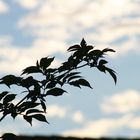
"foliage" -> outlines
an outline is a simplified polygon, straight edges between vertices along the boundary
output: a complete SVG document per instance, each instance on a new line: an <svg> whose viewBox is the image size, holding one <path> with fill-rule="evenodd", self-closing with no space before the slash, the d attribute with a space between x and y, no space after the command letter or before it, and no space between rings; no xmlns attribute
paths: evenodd
<svg viewBox="0 0 140 140"><path fill-rule="evenodd" d="M108 52L116 52L112 49L106 48L102 50L96 49L95 50L93 46L87 44L86 42L83 38L79 45L74 45L69 47L67 51L71 54L67 61L63 62L62 65L57 68L52 68L51 65L54 60L54 57L45 57L36 62L36 65L25 68L20 76L11 75L7 75L1 78L0 80L0 84L3 84L7 86L11 90L11 86L15 85L23 89L22 93L26 95L16 103L15 104L16 97L17 99L17 94L14 94L10 91L4 91L0 93L0 111L2 115L0 121L4 119L7 115L12 115L10 116L14 119L19 115L23 116L23 119L30 123L32 126L32 120L35 119L39 121L46 122L48 123L45 116L46 110L46 99L45 97L50 95L54 96L58 96L63 95L66 91L63 89L66 84L71 86L75 86L76 87L81 88L81 86L85 86L91 88L92 88L89 82L80 75L81 73L76 71L79 69L83 67L88 66L91 68L96 68L100 71L105 73L107 72L111 75L114 80L115 84L117 80L116 76L115 71L107 67L106 64L108 63L104 58L105 54ZM42 75L42 79L40 80L36 78L35 79L37 73L38 74Z"/></svg>

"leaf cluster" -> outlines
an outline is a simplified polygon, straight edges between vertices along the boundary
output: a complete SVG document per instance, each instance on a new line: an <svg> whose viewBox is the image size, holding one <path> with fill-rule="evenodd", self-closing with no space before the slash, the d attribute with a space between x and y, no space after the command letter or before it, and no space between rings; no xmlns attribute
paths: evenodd
<svg viewBox="0 0 140 140"><path fill-rule="evenodd" d="M88 66L91 68L96 68L100 71L105 73L108 72L112 77L115 83L117 82L117 78L114 70L113 70L105 65L109 62L107 62L104 57L107 52L116 52L112 49L108 48L106 48L102 50L96 49L95 50L93 45L87 45L86 41L83 38L79 45L77 44L69 47L67 51L70 52L70 57L57 68L52 68L51 65L54 60L54 57L45 57L36 62L36 65L25 68L22 72L20 76L11 75L7 75L1 78L0 80L0 84L6 85L10 90L13 85L14 85L23 89L22 94L26 95L17 102L15 101L18 94L14 94L10 91L4 91L0 93L0 112L2 115L0 121L4 119L7 115L12 115L10 116L14 119L19 115L23 116L24 121L25 120L32 125L32 120L35 119L42 122L48 122L45 115L46 115L46 97L49 96L60 96L67 92L64 88L65 84L76 87L81 88L81 86L92 88L89 82L84 78L82 77L80 72L77 72L77 70L83 67ZM40 74L43 78L41 80L36 78L37 76L35 77L36 74Z"/></svg>

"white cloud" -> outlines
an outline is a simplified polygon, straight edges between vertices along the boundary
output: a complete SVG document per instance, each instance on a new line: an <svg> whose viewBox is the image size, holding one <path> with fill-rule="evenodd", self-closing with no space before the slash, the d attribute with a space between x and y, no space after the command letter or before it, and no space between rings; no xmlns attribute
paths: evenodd
<svg viewBox="0 0 140 140"><path fill-rule="evenodd" d="M66 116L66 112L67 112L66 108L62 107L58 105L54 105L56 104L52 105L49 105L47 108L47 116L50 117L55 117L64 118Z"/></svg>
<svg viewBox="0 0 140 140"><path fill-rule="evenodd" d="M77 123L83 123L85 118L84 117L83 113L80 111L75 111L77 112L73 113L72 118L73 121Z"/></svg>
<svg viewBox="0 0 140 140"><path fill-rule="evenodd" d="M45 37L49 38L56 40L61 40L62 42L66 42L66 40L72 39L85 36L88 40L92 41L94 40L99 43L95 44L100 47L106 46L106 44L110 45L110 42L114 41L124 36L129 36L130 38L120 44L115 44L111 47L115 49L118 52L110 56L117 57L128 53L132 51L136 53L140 51L138 47L139 41L138 39L134 39L134 36L140 32L138 27L140 24L140 19L136 17L132 19L130 14L134 14L138 13L139 9L138 3L136 1L132 2L131 0L113 0L115 1L110 0L106 1L107 0L95 1L78 0L76 1L72 0L72 1L45 0L39 4L37 9L29 12L26 16L21 19L18 24L19 28L23 29L28 35L35 36L41 39L41 38ZM87 33L83 33L84 30Z"/></svg>
<svg viewBox="0 0 140 140"><path fill-rule="evenodd" d="M5 47L9 46L12 42L13 40L11 36L0 36L0 47Z"/></svg>
<svg viewBox="0 0 140 140"><path fill-rule="evenodd" d="M110 136L112 131L116 131L125 126L129 127L128 126L129 122L133 120L133 119L132 115L126 115L120 118L115 119L111 118L105 118L93 121L91 121L85 124L86 125L82 128L75 129L73 130L66 131L62 134L65 136L69 136L82 137L101 138L100 137ZM128 134L125 135L128 136Z"/></svg>
<svg viewBox="0 0 140 140"><path fill-rule="evenodd" d="M132 90L128 90L120 93L117 93L114 95L110 97L106 97L101 105L101 108L104 112L109 113L126 113L134 111L138 111L140 108L140 93L138 91Z"/></svg>
<svg viewBox="0 0 140 140"><path fill-rule="evenodd" d="M28 9L32 9L37 7L40 3L41 2L43 1L39 0L41 1L35 0L26 0L18 1L20 0L15 0L16 4L17 3L22 7Z"/></svg>
<svg viewBox="0 0 140 140"><path fill-rule="evenodd" d="M0 3L0 13L5 13L9 11L9 7L8 6L5 2L1 0Z"/></svg>
<svg viewBox="0 0 140 140"><path fill-rule="evenodd" d="M47 41L44 39L39 39L35 41L32 47L25 48L21 47L12 47L10 43L9 44L8 39L3 39L1 40L0 41L0 66L1 64L0 71L3 73L19 73L26 67L31 65L35 65L36 61L43 57L50 56L54 57L52 56L56 53L62 53L66 56L64 53L65 51L66 53L66 45L63 43L59 41L56 42L51 40ZM57 57L52 66L57 66L60 64L60 60L57 59ZM8 47L9 46L11 47Z"/></svg>

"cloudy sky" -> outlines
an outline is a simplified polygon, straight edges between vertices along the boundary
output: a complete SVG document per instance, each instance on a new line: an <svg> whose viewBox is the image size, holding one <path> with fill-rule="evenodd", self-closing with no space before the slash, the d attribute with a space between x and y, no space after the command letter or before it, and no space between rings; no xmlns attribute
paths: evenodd
<svg viewBox="0 0 140 140"><path fill-rule="evenodd" d="M47 98L48 109L47 114L47 118L50 123L50 125L34 121L32 127L19 117L13 121L9 116L0 123L0 134L7 132L13 132L16 134L39 135L52 135L52 134L68 136L89 137L121 137L140 137L140 73L140 45L140 1L138 0L20 0L0 0L0 76L7 74L13 74L20 75L22 69L28 66L35 64L36 60L46 56L56 56L56 60L54 66L58 65L67 58L68 54L66 51L69 46L79 43L83 37L84 37L88 44L94 45L98 48L112 47L117 52L114 54L109 54L107 58L110 62L109 65L117 72L118 82L116 86L110 76L99 72L96 70L82 69L83 74L93 87L93 90L86 88L80 89L68 87L67 89L70 94L66 94L61 97L51 97Z"/></svg>

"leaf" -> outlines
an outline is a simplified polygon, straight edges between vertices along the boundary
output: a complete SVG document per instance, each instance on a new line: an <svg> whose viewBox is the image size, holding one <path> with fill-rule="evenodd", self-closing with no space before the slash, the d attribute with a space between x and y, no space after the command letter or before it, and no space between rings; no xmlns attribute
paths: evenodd
<svg viewBox="0 0 140 140"><path fill-rule="evenodd" d="M26 115L34 113L42 113L44 112L37 109L31 109L27 111L26 114Z"/></svg>
<svg viewBox="0 0 140 140"><path fill-rule="evenodd" d="M23 112L28 109L36 107L39 105L40 105L40 103L36 103L31 101L27 101L25 102L24 102L18 106L18 110L21 112Z"/></svg>
<svg viewBox="0 0 140 140"><path fill-rule="evenodd" d="M104 54L103 53L101 50L97 49L96 50L90 51L88 54L89 57L92 58L96 57L100 57Z"/></svg>
<svg viewBox="0 0 140 140"><path fill-rule="evenodd" d="M41 70L36 66L31 66L26 68L23 70L23 71L21 75L26 74L37 73L41 73Z"/></svg>
<svg viewBox="0 0 140 140"><path fill-rule="evenodd" d="M83 79L79 79L78 81L80 85L90 87L88 88L92 88L87 80Z"/></svg>
<svg viewBox="0 0 140 140"><path fill-rule="evenodd" d="M28 77L24 79L22 79L21 84L21 86L28 88L34 85L35 86L39 86L38 81L36 80L31 76Z"/></svg>
<svg viewBox="0 0 140 140"><path fill-rule="evenodd" d="M53 88L47 91L46 95L59 96L63 94L65 91L66 93L66 91L60 88L56 87L54 88Z"/></svg>
<svg viewBox="0 0 140 140"><path fill-rule="evenodd" d="M42 69L44 70L51 65L51 64L54 59L54 56L53 58L43 57L45 58L41 58L40 63L40 67L44 68Z"/></svg>
<svg viewBox="0 0 140 140"><path fill-rule="evenodd" d="M114 70L111 69L106 67L106 69L112 77L116 85L117 81L117 77Z"/></svg>
<svg viewBox="0 0 140 140"><path fill-rule="evenodd" d="M86 41L83 39L85 38L83 38L80 44L82 48L83 47L86 47L87 45Z"/></svg>
<svg viewBox="0 0 140 140"><path fill-rule="evenodd" d="M70 47L66 50L69 52L79 50L80 46L81 45L75 45Z"/></svg>
<svg viewBox="0 0 140 140"><path fill-rule="evenodd" d="M11 86L9 85L15 84L19 84L20 83L22 78L21 77L17 77L13 75L8 75L4 76L4 77L0 79L1 80L0 84L4 84L8 86L9 87Z"/></svg>
<svg viewBox="0 0 140 140"><path fill-rule="evenodd" d="M87 80L83 79L79 79L71 82L68 83L71 85L76 86L80 88L80 86L86 86L90 88L92 88Z"/></svg>
<svg viewBox="0 0 140 140"><path fill-rule="evenodd" d="M13 118L14 120L18 114L16 111L16 109L15 109L13 104L12 103L13 108L12 109L11 115Z"/></svg>
<svg viewBox="0 0 140 140"><path fill-rule="evenodd" d="M6 91L3 91L5 92L0 93L0 100L10 92Z"/></svg>
<svg viewBox="0 0 140 140"><path fill-rule="evenodd" d="M77 87L81 88L79 83L76 79L76 81L69 82L69 84Z"/></svg>
<svg viewBox="0 0 140 140"><path fill-rule="evenodd" d="M8 94L3 100L3 104L8 104L6 103L10 102L15 99L16 94Z"/></svg>
<svg viewBox="0 0 140 140"><path fill-rule="evenodd" d="M100 69L100 71L105 73L106 72L106 68L105 65L98 65L97 67L99 71Z"/></svg>
<svg viewBox="0 0 140 140"><path fill-rule="evenodd" d="M69 79L68 77L68 82L69 82L74 79L81 78L81 76L77 75L73 76L72 75Z"/></svg>
<svg viewBox="0 0 140 140"><path fill-rule="evenodd" d="M23 117L29 124L30 122L31 127L32 125L32 117L30 116L24 115Z"/></svg>
<svg viewBox="0 0 140 140"><path fill-rule="evenodd" d="M42 114L34 114L36 115L31 115L31 117L36 119L40 121L48 123L48 121L47 121L45 116Z"/></svg>
<svg viewBox="0 0 140 140"><path fill-rule="evenodd" d="M102 59L99 61L99 65L103 65L109 62L105 61L107 60Z"/></svg>
<svg viewBox="0 0 140 140"><path fill-rule="evenodd" d="M102 52L106 52L110 51L111 52L115 52L115 50L108 48L106 48L102 50Z"/></svg>
<svg viewBox="0 0 140 140"><path fill-rule="evenodd" d="M42 101L41 100L41 105L44 111L45 113L46 111L46 104Z"/></svg>
<svg viewBox="0 0 140 140"><path fill-rule="evenodd" d="M63 78L63 82L67 80L65 79L72 77L73 76L77 76L75 75L80 74L80 72L72 72L70 73L66 74L68 75L65 74L64 76L66 77ZM67 76L65 76L65 75L66 75Z"/></svg>

